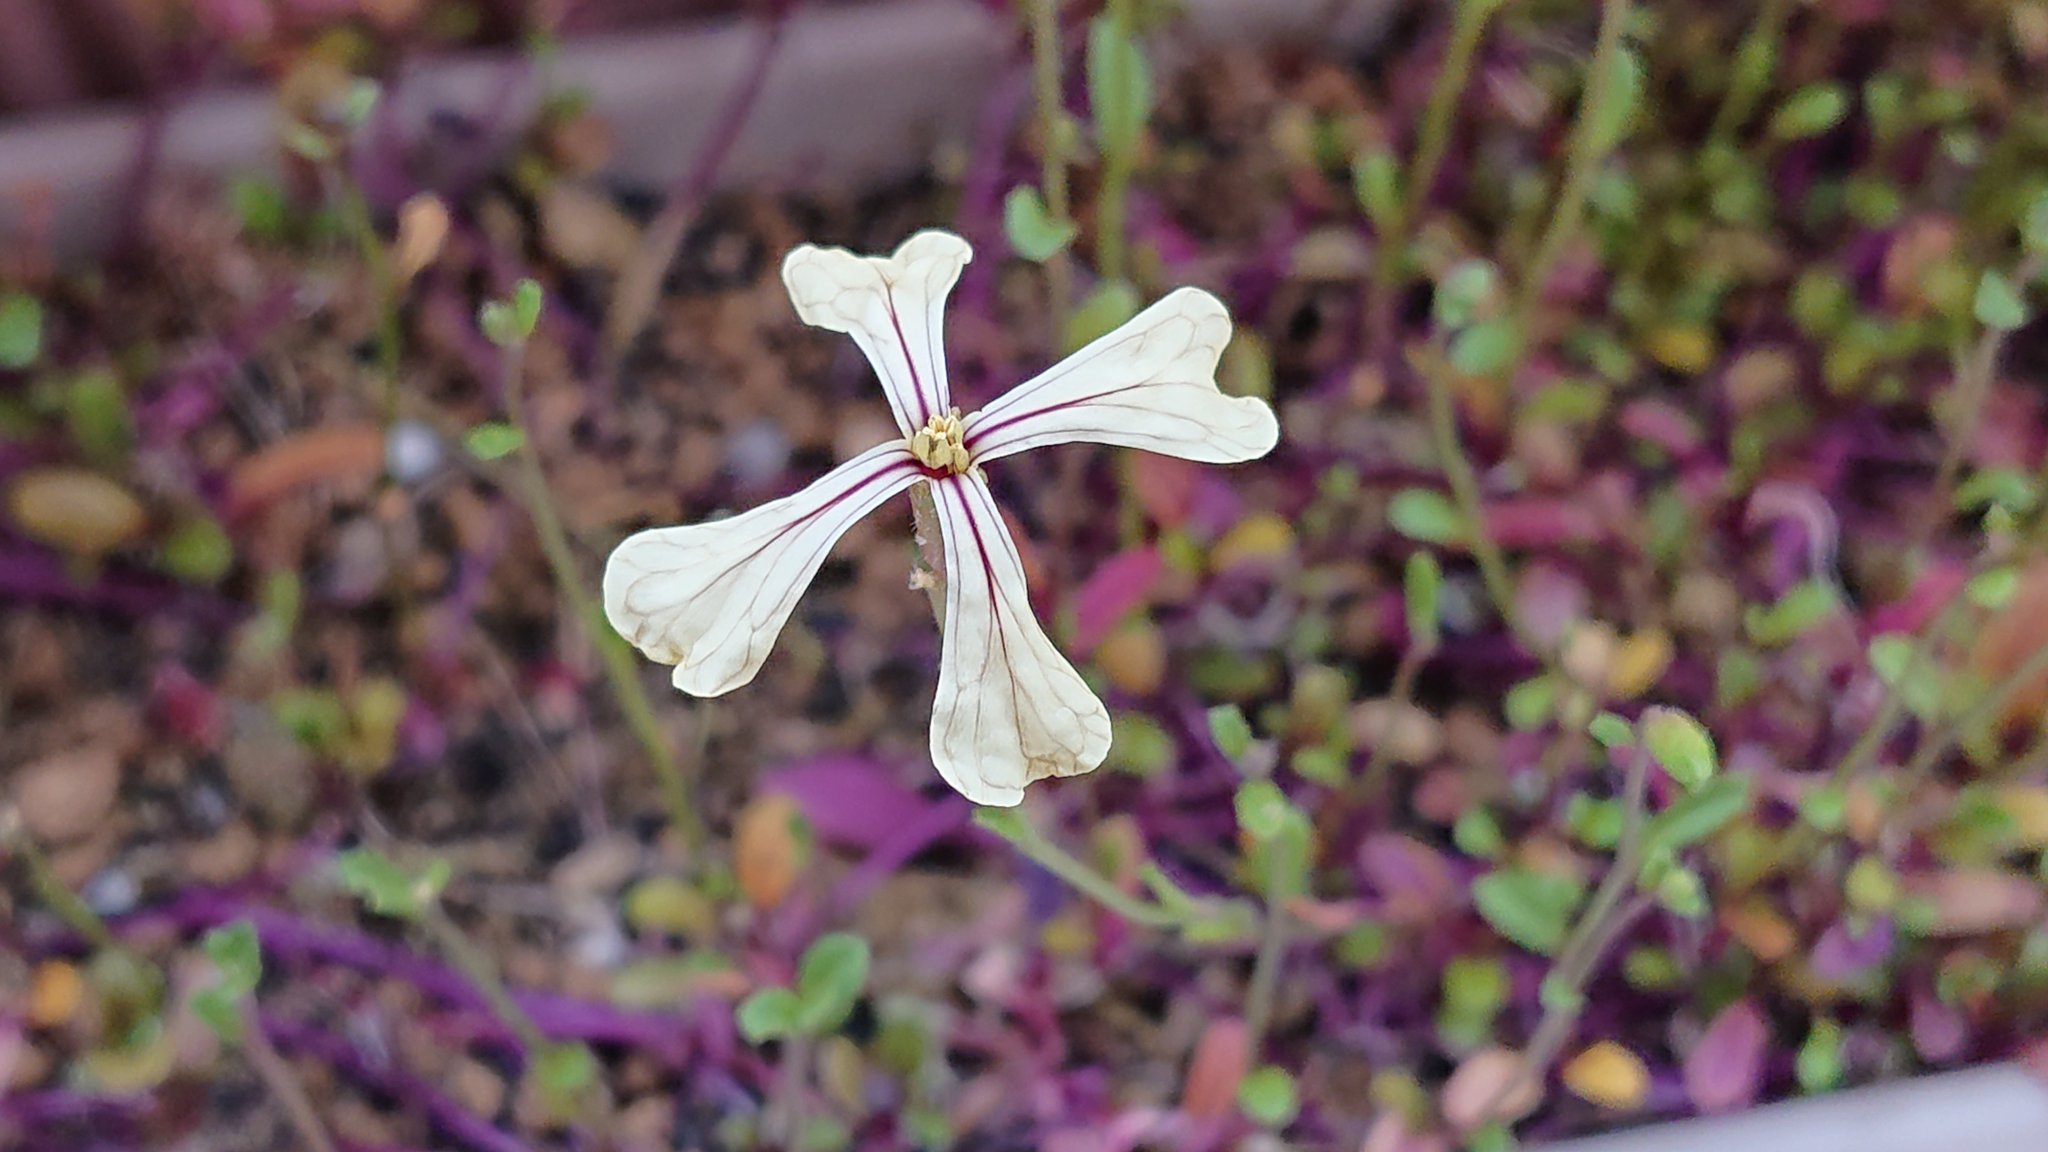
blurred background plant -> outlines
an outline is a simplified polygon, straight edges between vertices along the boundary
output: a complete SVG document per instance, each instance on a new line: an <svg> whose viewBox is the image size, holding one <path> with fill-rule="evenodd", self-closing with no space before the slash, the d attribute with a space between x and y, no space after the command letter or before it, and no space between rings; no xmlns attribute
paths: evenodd
<svg viewBox="0 0 2048 1152"><path fill-rule="evenodd" d="M282 110L277 174L147 182L104 264L64 264L30 232L0 251L0 703L10 1012L0 1015L0 1136L34 1147L247 1140L314 1147L1247 1148L1488 1149L2048 1051L2047 415L2038 306L2048 254L2048 5L1476 1L1405 7L1378 48L1201 46L1167 2L1022 0L999 8L1015 39L972 147L891 188L711 190L802 4L754 8L756 49L709 145L662 189L613 186L601 107L560 91L502 153L482 125L449 115L408 130L387 114L414 53L519 39L542 76L558 37L667 13L593 1L559 6L168 4L135 24L61 17L69 44L129 28L135 86L263 77ZM980 401L1187 282L1218 290L1239 320L1224 387L1273 400L1286 432L1275 458L1225 474L1117 450L1005 462L999 475L1043 612L1116 713L1111 764L1009 811L969 812L922 759L932 649L905 516L850 533L746 699L685 703L592 613L594 560L630 529L753 504L878 439L884 423L858 361L795 324L774 271L803 240L878 250L936 223L977 243L949 332L956 389ZM0 99L117 90L98 46L63 85L11 67L45 7L0 34Z"/></svg>

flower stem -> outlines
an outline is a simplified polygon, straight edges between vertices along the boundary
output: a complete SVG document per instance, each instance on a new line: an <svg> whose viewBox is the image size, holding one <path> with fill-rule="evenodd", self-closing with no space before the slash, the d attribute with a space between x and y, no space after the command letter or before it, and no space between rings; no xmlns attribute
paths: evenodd
<svg viewBox="0 0 2048 1152"><path fill-rule="evenodd" d="M425 909L419 920L436 946L477 989L484 998L492 1013L517 1039L530 1062L547 1047L548 1041L532 1018L511 996L491 958L473 943L443 908L436 902Z"/></svg>
<svg viewBox="0 0 2048 1152"><path fill-rule="evenodd" d="M1439 356L1432 352L1423 373L1428 404L1429 420L1435 452L1456 503L1467 526L1466 541L1472 553L1490 600L1508 628L1532 652L1540 651L1523 630L1515 604L1513 583L1504 554L1487 527L1483 495L1475 469L1460 437L1452 381Z"/></svg>
<svg viewBox="0 0 2048 1152"><path fill-rule="evenodd" d="M1398 286L1405 263L1406 250L1447 155L1463 94L1469 86L1473 62L1491 17L1502 5L1500 0L1462 0L1456 6L1450 38L1426 103L1414 158L1409 167L1396 235L1381 236L1374 271L1375 298L1391 315L1392 295Z"/></svg>
<svg viewBox="0 0 2048 1152"><path fill-rule="evenodd" d="M1246 1051L1256 1058L1270 1025L1280 976L1290 942L1288 918L1269 890L1260 931L1259 941L1247 990L1245 1011L1246 1033Z"/></svg>
<svg viewBox="0 0 2048 1152"><path fill-rule="evenodd" d="M977 823L1002 837L1028 858L1109 910L1137 924L1157 928L1174 928L1182 921L1168 909L1131 896L1085 863L1045 838L1030 820L1014 809L984 809L976 813Z"/></svg>
<svg viewBox="0 0 2048 1152"><path fill-rule="evenodd" d="M1556 262L1583 222L1585 208L1600 166L1613 147L1613 139L1603 139L1602 126L1610 115L1610 104L1621 95L1616 84L1615 58L1624 49L1622 35L1630 0L1603 0L1599 28L1586 91L1574 124L1564 180L1552 212L1519 288L1515 313L1518 331L1526 348L1536 307Z"/></svg>
<svg viewBox="0 0 2048 1152"><path fill-rule="evenodd" d="M945 621L946 564L944 536L939 524L932 487L928 480L914 484L909 493L913 510L914 539L918 552L913 574L913 584L926 592L937 624L943 636Z"/></svg>
<svg viewBox="0 0 2048 1152"><path fill-rule="evenodd" d="M1502 1103L1527 1084L1544 1075L1568 1039L1581 1010L1579 1002L1587 984L1615 942L1649 902L1641 897L1630 901L1641 867L1648 808L1649 754L1638 748L1631 758L1624 785L1624 823L1613 860L1598 889L1557 953L1557 958L1545 982L1556 981L1573 994L1561 999L1546 997L1542 1015L1515 1074L1498 1089L1481 1115L1494 1116Z"/></svg>
<svg viewBox="0 0 2048 1152"><path fill-rule="evenodd" d="M1033 97L1040 122L1041 146L1041 191L1049 215L1055 224L1064 226L1072 220L1066 145L1065 116L1061 90L1062 61L1059 28L1059 0L1031 0L1029 6ZM1045 262L1050 311L1057 329L1067 318L1072 301L1072 269L1070 253L1063 249Z"/></svg>
<svg viewBox="0 0 2048 1152"><path fill-rule="evenodd" d="M517 454L523 501L534 521L539 540L560 591L579 624L592 639L624 717L658 776L672 823L688 849L702 846L709 838L693 800L689 781L666 739L629 650L610 630L599 606L589 595L573 550L552 497L532 431L525 417L523 397L524 344L514 343L505 348L502 393L508 419L522 434Z"/></svg>

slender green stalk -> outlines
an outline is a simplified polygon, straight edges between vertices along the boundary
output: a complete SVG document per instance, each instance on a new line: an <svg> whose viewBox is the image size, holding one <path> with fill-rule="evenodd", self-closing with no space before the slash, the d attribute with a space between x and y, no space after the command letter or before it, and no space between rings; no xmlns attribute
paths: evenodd
<svg viewBox="0 0 2048 1152"><path fill-rule="evenodd" d="M2013 672L1969 709L1950 719L1931 734L1915 757L1905 767L1901 780L1909 784L1925 777L1971 731L2007 711L2022 694L2036 686L2036 682L2048 674L2048 645L2036 651Z"/></svg>
<svg viewBox="0 0 2048 1152"><path fill-rule="evenodd" d="M1773 71L1770 65L1775 56L1787 14L1787 0L1764 0L1754 21L1736 51L1730 83L1708 134L1709 146L1726 145L1754 114L1769 87Z"/></svg>
<svg viewBox="0 0 2048 1152"><path fill-rule="evenodd" d="M980 816L983 826L997 832L1028 858L1109 910L1139 925L1156 928L1176 928L1183 920L1167 908L1131 896L1085 863L1045 838L1026 816L985 808Z"/></svg>
<svg viewBox="0 0 2048 1152"><path fill-rule="evenodd" d="M1423 373L1427 396L1430 428L1436 455L1467 528L1467 542L1477 564L1487 593L1506 625L1531 652L1540 652L1521 626L1515 603L1513 582L1504 554L1488 530L1483 496L1478 477L1460 437L1453 385L1437 351L1433 349Z"/></svg>
<svg viewBox="0 0 2048 1152"><path fill-rule="evenodd" d="M1967 351L1958 353L1955 364L1953 392L1955 410L1943 421L1946 445L1934 484L1936 516L1940 516L1952 503L1952 495L1969 448L1981 424L1996 383L1999 358L2009 333L2000 329L1987 327ZM2041 258L2030 256L2022 260L2011 276L2015 284L2031 284L2044 271ZM1916 543L1916 552L1925 546L1925 535L1930 534L1938 521L1931 520L1920 541Z"/></svg>
<svg viewBox="0 0 2048 1152"><path fill-rule="evenodd" d="M58 878L47 856L25 828L16 827L8 841L28 870L31 882L40 900L69 927L97 949L115 949L118 944L105 921L88 905Z"/></svg>
<svg viewBox="0 0 2048 1152"><path fill-rule="evenodd" d="M1648 811L1647 790L1650 756L1638 748L1631 759L1624 785L1624 823L1614 859L1597 890L1560 949L1547 982L1558 981L1574 995L1562 1000L1546 997L1542 1015L1514 1075L1498 1089L1481 1115L1495 1116L1503 1102L1543 1075L1566 1043L1582 1009L1581 998L1587 984L1622 933L1648 903L1639 896L1631 901L1641 868Z"/></svg>
<svg viewBox="0 0 2048 1152"><path fill-rule="evenodd" d="M1895 683L1887 684L1877 713L1838 763L1832 774L1834 782L1839 785L1852 780L1870 767L1895 727L1904 717L1908 701L1902 687L1930 660L1944 637L1968 613L1970 606L1967 596L1958 592L1918 637Z"/></svg>
<svg viewBox="0 0 2048 1152"><path fill-rule="evenodd" d="M1041 191L1048 213L1056 224L1065 225L1071 222L1071 199L1069 191L1066 119L1061 92L1062 61L1059 28L1059 0L1031 0L1029 28L1033 61L1033 96L1040 122L1041 148ZM1045 262L1048 294L1055 325L1063 324L1071 309L1073 272L1070 254L1063 249Z"/></svg>
<svg viewBox="0 0 2048 1152"><path fill-rule="evenodd" d="M1375 298L1389 304L1404 267L1407 246L1448 153L1458 110L1470 81L1473 63L1492 15L1502 7L1505 0L1464 0L1456 5L1449 41L1426 104L1414 158L1408 168L1397 234L1380 237L1375 267Z"/></svg>
<svg viewBox="0 0 2048 1152"><path fill-rule="evenodd" d="M525 418L523 392L524 344L515 342L504 349L503 397L509 421L523 433L517 456L523 497L558 587L579 623L592 638L624 717L657 773L673 825L691 849L707 843L708 835L692 797L690 783L663 732L629 649L610 630L599 605L591 598L547 482L530 425Z"/></svg>
<svg viewBox="0 0 2048 1152"><path fill-rule="evenodd" d="M1525 344L1531 337L1531 321L1554 266L1583 223L1586 205L1601 165L1613 147L1613 141L1603 139L1601 128L1617 95L1615 59L1624 49L1622 33L1630 5L1628 0L1603 0L1596 46L1591 64L1587 89L1574 124L1564 180L1551 215L1519 287L1515 312L1517 327Z"/></svg>
<svg viewBox="0 0 2048 1152"><path fill-rule="evenodd" d="M1290 942L1288 915L1275 898L1275 893L1270 890L1266 894L1266 904L1253 968L1247 988L1245 1015L1246 1029L1246 1051L1256 1056L1261 1048L1272 1018L1279 979Z"/></svg>
<svg viewBox="0 0 2048 1152"><path fill-rule="evenodd" d="M436 902L426 909L418 920L426 929L437 947L483 995L492 1013L519 1041L529 1061L547 1048L549 1042L530 1016L510 995L494 961L473 943L442 907Z"/></svg>

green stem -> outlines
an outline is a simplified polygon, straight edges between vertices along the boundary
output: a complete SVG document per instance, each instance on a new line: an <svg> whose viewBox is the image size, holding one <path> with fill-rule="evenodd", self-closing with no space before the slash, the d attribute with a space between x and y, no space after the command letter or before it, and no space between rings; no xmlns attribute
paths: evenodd
<svg viewBox="0 0 2048 1152"><path fill-rule="evenodd" d="M1565 247L1578 232L1599 169L1614 144L1600 136L1611 102L1617 97L1615 58L1624 48L1622 34L1630 0L1603 0L1598 35L1587 88L1574 124L1564 181L1552 212L1520 287L1515 312L1518 333L1526 346L1532 335L1532 322L1544 288Z"/></svg>
<svg viewBox="0 0 2048 1152"><path fill-rule="evenodd" d="M502 393L509 421L522 433L517 455L523 496L558 587L580 626L591 636L626 721L657 773L672 822L688 848L702 846L709 837L692 799L689 781L667 741L629 649L609 629L599 605L590 597L542 467L532 429L525 418L523 392L524 346L516 343L505 349Z"/></svg>
<svg viewBox="0 0 2048 1152"><path fill-rule="evenodd" d="M1956 356L1954 392L1956 410L1943 422L1946 445L1934 484L1934 516L1940 518L1951 507L1953 491L1969 448L1976 435L1997 380L1997 366L2008 332L1987 327L1969 350ZM2015 283L2031 284L2044 270L2041 258L2028 255L2012 273ZM1925 538L1939 522L1932 519L1915 548L1916 553L1925 546Z"/></svg>
<svg viewBox="0 0 2048 1152"><path fill-rule="evenodd" d="M1502 7L1502 0L1462 0L1456 7L1449 41L1425 107L1415 157L1409 166L1398 227L1400 234L1380 237L1375 269L1375 296L1386 302L1399 282L1406 249L1449 150L1458 111L1470 81L1472 65L1492 15Z"/></svg>
<svg viewBox="0 0 2048 1152"><path fill-rule="evenodd" d="M1279 978L1290 942L1288 915L1279 905L1269 886L1258 946L1247 990L1245 1014L1246 1051L1256 1058L1271 1022Z"/></svg>
<svg viewBox="0 0 2048 1152"><path fill-rule="evenodd" d="M530 1016L512 998L491 958L473 944L443 908L436 903L425 910L420 919L436 946L482 994L491 1012L518 1040L530 1062L548 1047L548 1041Z"/></svg>
<svg viewBox="0 0 2048 1152"><path fill-rule="evenodd" d="M797 1032L784 1039L775 1081L763 1115L761 1137L770 1147L791 1147L800 1130L809 1076L812 1048L811 1037Z"/></svg>
<svg viewBox="0 0 2048 1152"><path fill-rule="evenodd" d="M284 1113L287 1120L309 1152L335 1152L335 1145L322 1124L316 1106L289 1064L273 1045L262 1027L253 998L245 996L241 1002L242 1030L242 1049L252 1069Z"/></svg>
<svg viewBox="0 0 2048 1152"><path fill-rule="evenodd" d="M1968 613L1970 606L1967 596L1958 592L1917 638L1895 682L1887 684L1877 713L1833 771L1833 782L1838 785L1846 784L1871 766L1895 726L1904 718L1908 702L1903 688L1932 657L1944 637Z"/></svg>
<svg viewBox="0 0 2048 1152"><path fill-rule="evenodd" d="M1050 217L1058 225L1071 223L1071 206L1068 176L1067 135L1061 89L1061 54L1058 15L1059 0L1031 0L1029 27L1033 60L1033 92L1041 127L1041 191ZM1072 267L1070 254L1063 249L1045 263L1051 314L1057 331L1069 314L1072 298Z"/></svg>
<svg viewBox="0 0 2048 1152"><path fill-rule="evenodd" d="M1127 281L1127 198L1131 175L1126 158L1109 156L1105 161L1102 183L1098 193L1097 214L1097 254L1102 278L1110 284Z"/></svg>
<svg viewBox="0 0 2048 1152"><path fill-rule="evenodd" d="M1412 645L1404 653L1395 674L1388 698L1393 702L1393 714L1389 721L1389 728L1375 743L1361 778L1367 800L1376 801L1386 797L1389 791L1387 776L1392 766L1392 753L1395 743L1391 729L1400 722L1413 703L1414 685L1421 669L1433 654L1433 646Z"/></svg>
<svg viewBox="0 0 2048 1152"><path fill-rule="evenodd" d="M16 828L10 843L26 866L33 886L40 900L70 928L97 949L110 950L119 946L106 922L89 906L58 878L47 856L25 828Z"/></svg>
<svg viewBox="0 0 2048 1152"><path fill-rule="evenodd" d="M1515 1075L1498 1089L1482 1115L1495 1116L1502 1102L1545 1073L1569 1037L1580 1012L1584 988L1613 945L1644 904L1628 901L1640 874L1648 808L1647 789L1650 757L1639 748L1631 759L1624 786L1624 824L1613 861L1590 902L1561 947L1546 983L1555 979L1574 994L1562 1001L1549 998Z"/></svg>
<svg viewBox="0 0 2048 1152"><path fill-rule="evenodd" d="M1139 925L1156 928L1177 928L1183 921L1164 907L1135 898L1080 860L1045 838L1028 818L1012 810L984 809L976 815L978 822L1011 843L1018 851L1077 890L1109 910Z"/></svg>
<svg viewBox="0 0 2048 1152"><path fill-rule="evenodd" d="M1933 770L1944 756L1970 731L2006 711L2021 694L2035 687L2035 682L2048 674L2048 645L2036 651L1990 693L1969 709L1948 721L1934 732L1903 772L1902 779L1909 784L1922 778Z"/></svg>
<svg viewBox="0 0 2048 1152"><path fill-rule="evenodd" d="M1709 148L1727 144L1756 111L1772 80L1772 66L1787 13L1787 0L1766 0L1735 54L1731 82L1708 133ZM1760 59L1761 66L1751 67L1750 62Z"/></svg>
<svg viewBox="0 0 2048 1152"><path fill-rule="evenodd" d="M1430 426L1435 451L1455 501L1467 525L1467 543L1472 552L1489 597L1511 632L1532 652L1540 652L1521 626L1515 604L1513 584L1505 556L1487 528L1483 495L1476 472L1464 448L1458 429L1458 418L1451 380L1434 350L1423 374L1427 396Z"/></svg>

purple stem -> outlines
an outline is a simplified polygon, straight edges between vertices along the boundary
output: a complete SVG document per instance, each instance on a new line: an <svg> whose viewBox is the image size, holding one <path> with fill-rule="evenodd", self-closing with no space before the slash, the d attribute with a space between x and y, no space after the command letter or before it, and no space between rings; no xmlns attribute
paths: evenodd
<svg viewBox="0 0 2048 1152"><path fill-rule="evenodd" d="M528 1152L527 1145L471 1113L424 1080L388 1066L373 1063L345 1038L306 1024L259 1012L258 1023L273 1045L283 1051L309 1055L333 1066L351 1082L417 1105L430 1121L458 1146L476 1152Z"/></svg>

